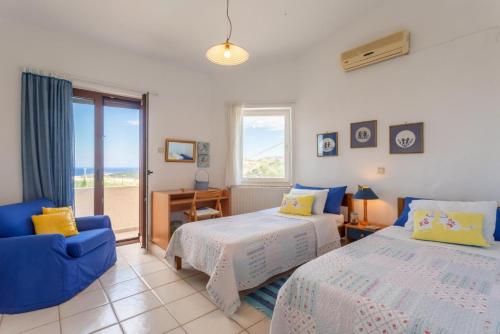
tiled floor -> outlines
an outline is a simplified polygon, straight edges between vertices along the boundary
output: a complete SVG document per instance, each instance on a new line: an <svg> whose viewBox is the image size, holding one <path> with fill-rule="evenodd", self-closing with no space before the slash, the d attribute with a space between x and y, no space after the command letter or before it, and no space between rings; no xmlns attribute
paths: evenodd
<svg viewBox="0 0 500 334"><path fill-rule="evenodd" d="M0 334L29 333L34 334L99 333L103 334L126 333L140 334L145 333L196 334L232 334L240 333L261 334L268 333L270 322L263 314L247 304L243 305L237 313L230 317L225 316L207 297L205 287L209 277L191 269L184 269L178 272L168 266L163 259L150 254L144 254L137 244L117 247L118 259L117 264L90 286L72 299L58 306L16 315L0 315Z"/></svg>

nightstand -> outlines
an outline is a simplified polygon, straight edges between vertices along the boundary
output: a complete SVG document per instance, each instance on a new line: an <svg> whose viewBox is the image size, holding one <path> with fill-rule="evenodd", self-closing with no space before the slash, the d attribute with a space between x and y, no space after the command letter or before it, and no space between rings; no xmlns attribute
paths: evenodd
<svg viewBox="0 0 500 334"><path fill-rule="evenodd" d="M353 242L354 241L359 240L378 231L387 226L379 224L370 223L367 225L363 225L359 224L355 225L351 224L345 224L345 236L347 243Z"/></svg>

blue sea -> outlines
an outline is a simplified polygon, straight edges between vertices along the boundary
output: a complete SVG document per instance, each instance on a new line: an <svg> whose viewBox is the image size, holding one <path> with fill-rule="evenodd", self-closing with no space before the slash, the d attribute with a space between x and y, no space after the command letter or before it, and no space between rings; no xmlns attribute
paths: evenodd
<svg viewBox="0 0 500 334"><path fill-rule="evenodd" d="M104 169L104 174L114 174L131 173L138 174L139 172L139 168L137 167L109 167ZM75 176L80 176L84 175L84 171L86 168L86 174L89 175L93 175L94 173L94 168L76 167L75 167Z"/></svg>

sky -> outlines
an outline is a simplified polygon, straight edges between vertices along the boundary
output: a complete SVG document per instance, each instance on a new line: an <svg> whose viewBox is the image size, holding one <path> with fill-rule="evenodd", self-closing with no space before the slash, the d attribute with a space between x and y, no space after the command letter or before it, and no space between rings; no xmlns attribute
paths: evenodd
<svg viewBox="0 0 500 334"><path fill-rule="evenodd" d="M129 168L134 167L138 168L139 164L139 110L111 107L104 107L104 167L125 167ZM73 106L75 129L75 167L94 167L94 106L86 104L74 103Z"/></svg>
<svg viewBox="0 0 500 334"><path fill-rule="evenodd" d="M252 160L265 157L284 156L284 116L245 116L243 120L243 158Z"/></svg>

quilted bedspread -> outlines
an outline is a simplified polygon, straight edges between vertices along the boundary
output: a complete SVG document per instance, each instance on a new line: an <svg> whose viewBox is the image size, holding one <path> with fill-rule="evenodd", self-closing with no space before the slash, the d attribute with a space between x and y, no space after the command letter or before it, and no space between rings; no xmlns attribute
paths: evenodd
<svg viewBox="0 0 500 334"><path fill-rule="evenodd" d="M207 291L213 302L223 311L228 314L234 313L240 304L239 292L259 285L275 275L286 271L313 259L330 250L340 247L340 238L336 224L329 216L321 215L299 218L279 215L276 208L252 213L185 224L174 233L167 249L166 260L174 266L174 256L179 256L193 267L210 275L210 279L207 285Z"/></svg>
<svg viewBox="0 0 500 334"><path fill-rule="evenodd" d="M421 241L400 237L406 232L390 233L400 227L391 227L354 243L326 254L300 267L290 278L280 290L271 325L271 334L292 333L422 333L428 334L489 333L500 333L500 248L497 244L488 249L483 249Z"/></svg>

